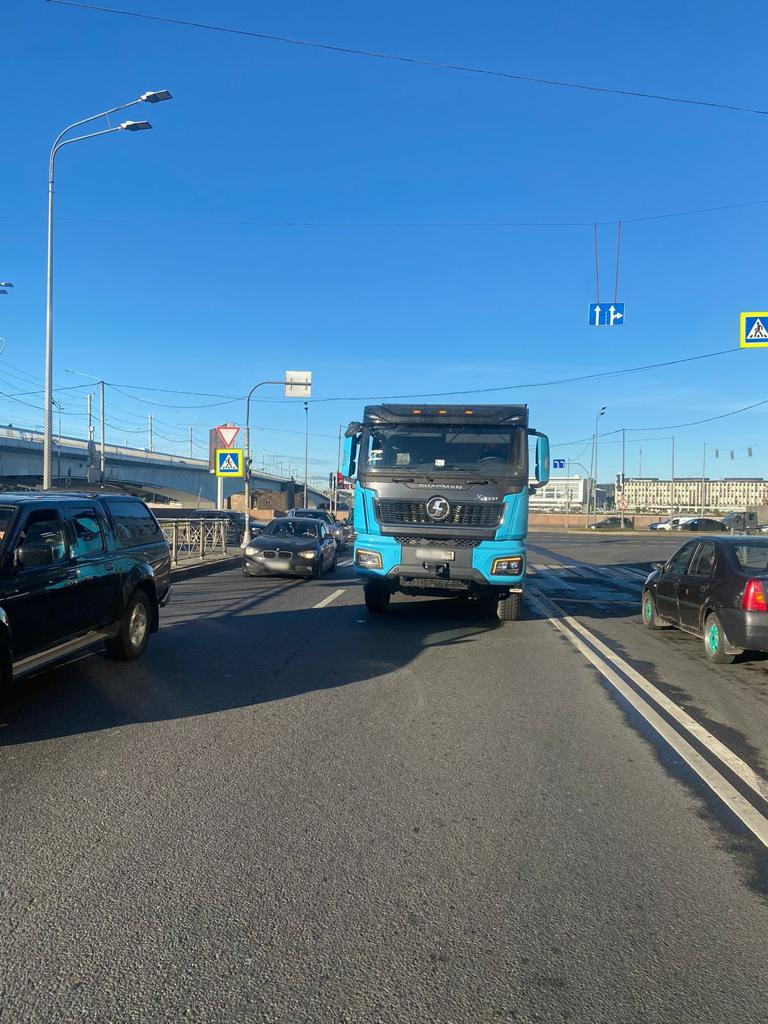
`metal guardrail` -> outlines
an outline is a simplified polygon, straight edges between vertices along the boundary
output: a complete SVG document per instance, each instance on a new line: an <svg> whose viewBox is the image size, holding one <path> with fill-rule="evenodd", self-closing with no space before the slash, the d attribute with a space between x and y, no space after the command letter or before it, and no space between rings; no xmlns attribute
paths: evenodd
<svg viewBox="0 0 768 1024"><path fill-rule="evenodd" d="M164 519L159 521L170 548L172 565L177 565L180 560L202 559L218 551L223 555L227 555L227 533L229 525L228 520L208 518L198 519L183 518L171 520Z"/></svg>

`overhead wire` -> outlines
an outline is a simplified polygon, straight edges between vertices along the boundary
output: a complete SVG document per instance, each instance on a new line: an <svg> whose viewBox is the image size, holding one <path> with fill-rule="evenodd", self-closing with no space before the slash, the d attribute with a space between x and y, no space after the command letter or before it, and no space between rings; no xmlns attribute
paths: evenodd
<svg viewBox="0 0 768 1024"><path fill-rule="evenodd" d="M47 2L60 6L113 15L162 24L184 27L251 38L288 45L368 58L376 60L426 67L459 73L510 80L565 89L620 96L766 116L768 110L693 98L671 96L638 90L629 90L539 77L481 67L407 56L380 51L356 48L220 25L126 10L72 0L47 0Z"/></svg>

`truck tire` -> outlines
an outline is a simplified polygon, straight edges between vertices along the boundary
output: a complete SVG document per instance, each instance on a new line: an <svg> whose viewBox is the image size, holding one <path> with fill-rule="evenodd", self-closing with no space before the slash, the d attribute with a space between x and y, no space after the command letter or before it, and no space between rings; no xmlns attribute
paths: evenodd
<svg viewBox="0 0 768 1024"><path fill-rule="evenodd" d="M498 601L497 612L498 616L501 621L515 621L519 619L522 602L522 594L518 593L511 593L505 598Z"/></svg>
<svg viewBox="0 0 768 1024"><path fill-rule="evenodd" d="M389 589L377 582L369 581L364 584L364 596L366 607L369 613L376 614L382 614L387 611L390 603L391 595Z"/></svg>
<svg viewBox="0 0 768 1024"><path fill-rule="evenodd" d="M105 648L109 656L118 660L134 660L142 655L146 647L151 630L152 622L152 612L149 599L145 591L140 589L135 592L128 603L118 634L105 642Z"/></svg>

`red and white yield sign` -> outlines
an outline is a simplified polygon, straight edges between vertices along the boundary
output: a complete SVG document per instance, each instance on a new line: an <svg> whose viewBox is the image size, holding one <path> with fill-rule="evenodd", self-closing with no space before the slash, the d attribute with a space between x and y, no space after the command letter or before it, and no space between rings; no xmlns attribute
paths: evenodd
<svg viewBox="0 0 768 1024"><path fill-rule="evenodd" d="M222 448L232 448L236 437L240 429L238 426L230 425L222 425L215 428L222 442Z"/></svg>

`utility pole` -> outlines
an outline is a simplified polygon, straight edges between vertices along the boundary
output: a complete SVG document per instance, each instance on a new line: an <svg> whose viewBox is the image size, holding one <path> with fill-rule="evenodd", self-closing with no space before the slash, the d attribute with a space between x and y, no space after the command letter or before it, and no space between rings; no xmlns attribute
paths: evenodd
<svg viewBox="0 0 768 1024"><path fill-rule="evenodd" d="M643 456L642 444L640 444L639 449L639 476L642 480L642 454Z"/></svg>
<svg viewBox="0 0 768 1024"><path fill-rule="evenodd" d="M148 414L148 450L153 453L153 418L152 414Z"/></svg>
<svg viewBox="0 0 768 1024"><path fill-rule="evenodd" d="M305 456L304 479L304 506L305 510L308 506L307 502L308 484L308 402L304 401L305 419Z"/></svg>
<svg viewBox="0 0 768 1024"><path fill-rule="evenodd" d="M670 517L674 516L674 492L675 470L675 438L673 434L672 439L672 459L671 468L670 491Z"/></svg>
<svg viewBox="0 0 768 1024"><path fill-rule="evenodd" d="M622 458L621 467L622 497L624 497L625 491L625 455L626 451L625 446L625 437L626 429L622 427ZM620 511L620 518L621 530L623 531L625 527L625 517L626 505Z"/></svg>
<svg viewBox="0 0 768 1024"><path fill-rule="evenodd" d="M341 472L342 444L342 436L343 426L339 424L338 438L337 470L334 485L334 494L335 496L334 511L335 516L338 516L338 502L339 480L339 476Z"/></svg>
<svg viewBox="0 0 768 1024"><path fill-rule="evenodd" d="M567 461L566 472L566 476L565 495L566 499L565 514L565 527L567 531L569 528L569 517L571 493L570 492L570 457Z"/></svg>
<svg viewBox="0 0 768 1024"><path fill-rule="evenodd" d="M189 458L192 459L193 457L193 429L190 425L189 430Z"/></svg>
<svg viewBox="0 0 768 1024"><path fill-rule="evenodd" d="M105 476L105 381L99 381L100 391L100 480L101 485L103 488Z"/></svg>
<svg viewBox="0 0 768 1024"><path fill-rule="evenodd" d="M704 442L703 451L702 476L701 485L701 511L700 513L702 517L704 516L705 500L705 487L706 465L706 450L707 446Z"/></svg>
<svg viewBox="0 0 768 1024"><path fill-rule="evenodd" d="M93 442L94 432L92 417L92 405L93 395L88 393L87 398L87 407L88 429L88 438L89 442Z"/></svg>

